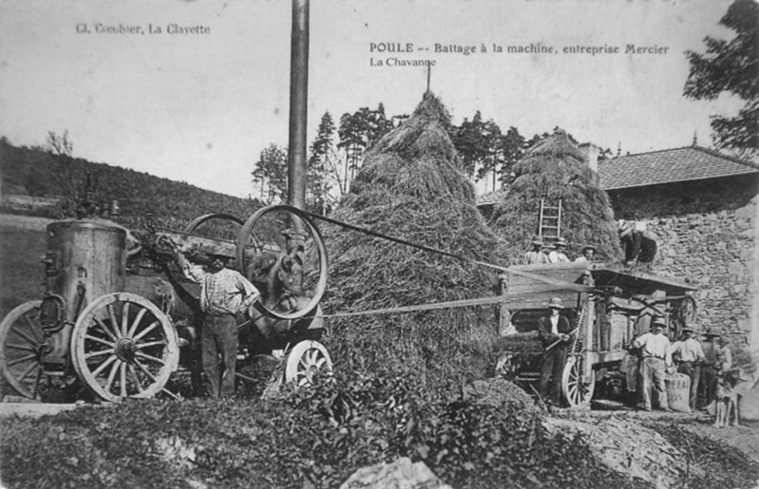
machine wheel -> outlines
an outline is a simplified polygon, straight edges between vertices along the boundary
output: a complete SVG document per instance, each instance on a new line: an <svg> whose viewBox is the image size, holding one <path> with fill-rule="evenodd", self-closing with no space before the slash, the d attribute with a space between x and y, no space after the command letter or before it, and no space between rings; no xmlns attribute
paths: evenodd
<svg viewBox="0 0 759 489"><path fill-rule="evenodd" d="M317 371L324 369L330 373L333 367L331 359L326 349L321 343L311 340L306 340L298 343L293 347L287 356L285 363L285 374L284 379L285 383L293 382L299 387L311 384Z"/></svg>
<svg viewBox="0 0 759 489"><path fill-rule="evenodd" d="M575 355L571 355L567 358L562 377L562 391L565 398L570 407L588 407L593 396L595 385L595 375L592 369L589 377L583 377L583 361L581 356Z"/></svg>
<svg viewBox="0 0 759 489"><path fill-rule="evenodd" d="M303 289L305 293L303 302L295 311L289 312L278 311L268 308L261 303L256 303L266 314L278 319L285 320L300 319L314 310L319 303L326 289L327 279L327 252L321 235L306 213L294 207L285 205L276 205L262 208L253 214L246 222L239 234L236 250L236 269L247 277L251 258L249 251L251 242L261 243L261 251L281 254L286 252L285 233L293 228L301 227L307 235L304 250L303 276L309 278Z"/></svg>
<svg viewBox="0 0 759 489"><path fill-rule="evenodd" d="M37 300L22 304L15 308L5 317L0 325L0 369L4 378L20 395L32 399L36 397L39 383L42 375L42 350L44 343L44 336L39 317L41 301Z"/></svg>
<svg viewBox="0 0 759 489"><path fill-rule="evenodd" d="M77 321L73 331L71 348L73 364L78 375L95 393L105 400L117 402L127 397L140 398L151 398L164 388L171 374L178 367L179 353L177 333L169 317L147 299L131 293L114 293L99 297L84 310Z"/></svg>
<svg viewBox="0 0 759 489"><path fill-rule="evenodd" d="M192 234L204 223L215 220L224 221L230 221L240 226L244 225L244 221L236 216L230 214L220 213L213 213L209 214L206 214L196 218L187 225L184 230L184 233L188 234Z"/></svg>

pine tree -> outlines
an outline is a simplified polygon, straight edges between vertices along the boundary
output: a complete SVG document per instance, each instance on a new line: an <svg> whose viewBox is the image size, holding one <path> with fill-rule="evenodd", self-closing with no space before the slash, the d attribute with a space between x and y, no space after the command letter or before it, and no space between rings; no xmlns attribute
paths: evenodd
<svg viewBox="0 0 759 489"><path fill-rule="evenodd" d="M272 143L261 151L252 174L254 183L259 183L261 192L261 200L267 203L272 203L283 199L287 193L287 149Z"/></svg>
<svg viewBox="0 0 759 489"><path fill-rule="evenodd" d="M306 203L308 210L322 214L327 214L328 208L329 194L332 188L329 176L328 163L334 152L334 141L335 126L330 113L326 112L322 117L318 128L316 137L310 148L310 156L308 162L308 178Z"/></svg>
<svg viewBox="0 0 759 489"><path fill-rule="evenodd" d="M702 54L691 51L686 52L691 67L684 89L684 96L697 100L713 100L726 92L736 96L745 103L736 116L731 117L719 115L712 116L711 124L714 142L717 148L731 149L736 151L742 156L759 156L759 4L754 0L735 0L719 23L735 32L735 36L729 41L710 37L705 37L706 53Z"/></svg>

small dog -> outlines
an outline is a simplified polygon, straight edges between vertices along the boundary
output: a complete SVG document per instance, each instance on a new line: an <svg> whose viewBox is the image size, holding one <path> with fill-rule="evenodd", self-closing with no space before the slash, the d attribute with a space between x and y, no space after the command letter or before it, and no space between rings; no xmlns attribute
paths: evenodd
<svg viewBox="0 0 759 489"><path fill-rule="evenodd" d="M714 427L726 427L730 425L731 413L733 417L733 426L739 426L740 422L738 403L739 393L735 388L737 384L743 381L739 370L734 370L730 370L718 377L715 420Z"/></svg>

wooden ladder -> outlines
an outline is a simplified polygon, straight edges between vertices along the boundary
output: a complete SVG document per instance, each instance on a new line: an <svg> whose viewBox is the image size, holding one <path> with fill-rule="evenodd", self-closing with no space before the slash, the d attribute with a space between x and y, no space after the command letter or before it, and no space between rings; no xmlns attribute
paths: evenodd
<svg viewBox="0 0 759 489"><path fill-rule="evenodd" d="M558 205L554 206L548 205L545 198L542 198L540 203L539 220L539 228L538 233L542 238L554 241L558 239L561 235L562 201L558 200Z"/></svg>

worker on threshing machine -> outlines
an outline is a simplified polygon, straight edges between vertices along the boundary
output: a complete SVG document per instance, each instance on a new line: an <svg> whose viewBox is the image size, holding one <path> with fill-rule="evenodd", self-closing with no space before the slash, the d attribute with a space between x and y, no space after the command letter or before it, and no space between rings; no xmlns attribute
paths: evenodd
<svg viewBox="0 0 759 489"><path fill-rule="evenodd" d="M226 258L217 256L208 257L206 268L191 264L174 243L169 241L175 259L183 273L188 279L201 285L200 304L204 317L201 329L201 346L203 370L206 375L207 390L209 395L215 398L233 396L235 391L235 375L238 346L238 333L237 316L246 312L261 293L240 273L226 267ZM224 370L220 368L222 363Z"/></svg>
<svg viewBox="0 0 759 489"><path fill-rule="evenodd" d="M552 298L548 305L551 315L542 317L538 321L539 331L539 337L544 350L543 359L538 388L539 393L543 398L548 400L555 405L560 405L561 380L567 357L571 330L570 321L559 313L563 308L560 298ZM549 390L549 378L550 380L550 393Z"/></svg>
<svg viewBox="0 0 759 489"><path fill-rule="evenodd" d="M542 240L539 236L535 236L531 241L532 249L525 254L525 264L543 264L548 263L548 257L543 251L544 242Z"/></svg>
<svg viewBox="0 0 759 489"><path fill-rule="evenodd" d="M575 263L590 263L595 261L595 256L596 248L591 245L586 245L582 250L580 256L575 259Z"/></svg>
<svg viewBox="0 0 759 489"><path fill-rule="evenodd" d="M555 244L555 249L549 253L548 258L549 263L569 263L570 261L566 254L567 242L563 237L559 237Z"/></svg>

